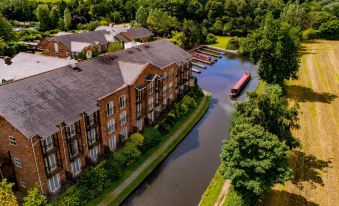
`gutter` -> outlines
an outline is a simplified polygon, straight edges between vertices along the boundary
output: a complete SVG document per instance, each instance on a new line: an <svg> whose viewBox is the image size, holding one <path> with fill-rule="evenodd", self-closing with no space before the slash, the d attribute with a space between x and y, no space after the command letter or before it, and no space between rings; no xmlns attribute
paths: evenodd
<svg viewBox="0 0 339 206"><path fill-rule="evenodd" d="M34 157L36 168L37 173L40 187L42 193L44 193L43 190L41 181L40 174L38 168L37 160L36 157L34 147L39 141L39 140L35 143L33 144L32 138L30 138L32 149Z"/></svg>

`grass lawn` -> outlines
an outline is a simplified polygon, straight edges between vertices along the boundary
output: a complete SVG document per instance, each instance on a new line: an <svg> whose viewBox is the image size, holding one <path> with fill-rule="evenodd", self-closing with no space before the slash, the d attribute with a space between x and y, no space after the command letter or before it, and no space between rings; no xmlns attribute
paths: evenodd
<svg viewBox="0 0 339 206"><path fill-rule="evenodd" d="M211 46L218 47L218 48L225 49L228 42L231 38L232 37L222 36L216 36L217 38L217 43L213 44L211 44Z"/></svg>
<svg viewBox="0 0 339 206"><path fill-rule="evenodd" d="M207 189L205 191L199 204L199 206L213 206L217 200L219 195L221 191L225 181L219 171L217 170Z"/></svg>
<svg viewBox="0 0 339 206"><path fill-rule="evenodd" d="M339 41L314 40L303 43L301 65L298 75L299 79L286 82L287 97L291 103L298 102L300 107L299 119L300 129L293 132L294 136L298 138L302 144L302 148L294 151L289 161L294 173L294 179L288 182L284 185L276 185L272 190L266 200L266 205L276 206L291 205L306 205L310 206L321 205L327 206L338 205L339 193L339 143L338 139L339 135L339 54Z"/></svg>
<svg viewBox="0 0 339 206"><path fill-rule="evenodd" d="M161 153L159 157L152 162L128 187L122 192L116 196L114 200L109 205L118 205L145 179L177 145L179 143L183 140L187 133L190 132L203 116L209 107L210 99L210 95L203 98L207 98L204 104L198 114L193 120L192 122L179 136L168 148L166 148L165 152ZM171 136L177 131L180 127L190 116L190 114L175 124L171 131L165 136L157 147L153 148L145 153L137 162L126 169L123 173L121 178L104 191L101 195L90 202L86 205L92 206L96 205L101 202L104 198L106 196L112 191L127 178L145 161L152 155L153 155L160 146Z"/></svg>

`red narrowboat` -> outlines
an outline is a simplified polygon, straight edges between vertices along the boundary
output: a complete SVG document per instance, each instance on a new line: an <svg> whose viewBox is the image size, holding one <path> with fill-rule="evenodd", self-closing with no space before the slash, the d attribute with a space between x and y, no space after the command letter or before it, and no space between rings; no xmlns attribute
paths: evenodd
<svg viewBox="0 0 339 206"><path fill-rule="evenodd" d="M232 97L236 97L241 91L245 86L251 78L251 76L250 72L245 72L245 73L239 80L236 84L231 90L231 95Z"/></svg>
<svg viewBox="0 0 339 206"><path fill-rule="evenodd" d="M214 61L214 59L212 59L212 58L198 53L194 52L192 52L192 55L198 58L202 59L206 61Z"/></svg>

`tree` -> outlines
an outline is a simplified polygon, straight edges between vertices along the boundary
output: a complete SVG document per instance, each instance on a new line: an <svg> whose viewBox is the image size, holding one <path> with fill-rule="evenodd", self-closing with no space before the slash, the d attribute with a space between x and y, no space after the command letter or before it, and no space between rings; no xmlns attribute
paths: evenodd
<svg viewBox="0 0 339 206"><path fill-rule="evenodd" d="M4 40L0 37L0 56L5 56L6 54L6 52L8 48L8 46Z"/></svg>
<svg viewBox="0 0 339 206"><path fill-rule="evenodd" d="M277 136L265 131L265 129L258 125L242 124L239 123L231 128L230 135L230 139L226 140L222 148L221 157L223 165L220 171L224 178L232 180L232 183L236 192L242 196L248 202L255 205L259 197L263 194L276 183L283 183L290 179L292 175L291 171L288 166L287 158L289 154L289 150L286 145L280 142Z"/></svg>
<svg viewBox="0 0 339 206"><path fill-rule="evenodd" d="M72 22L72 18L70 12L68 8L67 7L64 11L63 20L64 24L64 28L67 30L69 30L71 27Z"/></svg>
<svg viewBox="0 0 339 206"><path fill-rule="evenodd" d="M1 12L0 14L0 38L1 38L5 41L13 40L15 36L14 35L12 27L10 23L5 17L1 15Z"/></svg>
<svg viewBox="0 0 339 206"><path fill-rule="evenodd" d="M176 29L178 25L178 21L176 17L171 17L173 16L168 15L168 13L163 11L159 9L154 9L152 10L151 10L147 19L147 24L150 29L154 32L160 34L169 34L171 31Z"/></svg>
<svg viewBox="0 0 339 206"><path fill-rule="evenodd" d="M46 204L46 197L43 195L41 193L37 185L36 185L28 191L28 194L25 198L24 196L24 201L23 206L45 206Z"/></svg>
<svg viewBox="0 0 339 206"><path fill-rule="evenodd" d="M261 126L266 130L271 133L275 135L290 148L294 148L299 146L299 142L292 136L291 130L299 128L298 121L298 111L297 106L289 107L286 99L283 95L282 88L278 85L267 85L265 91L261 94L254 92L248 93L249 99L241 103L236 106L236 111L233 118L232 123L233 126L240 123L257 124Z"/></svg>
<svg viewBox="0 0 339 206"><path fill-rule="evenodd" d="M53 23L53 19L51 17L51 12L48 6L49 5L44 4L40 4L36 10L35 15L36 13L36 17L40 23L40 30L45 31L50 30Z"/></svg>
<svg viewBox="0 0 339 206"><path fill-rule="evenodd" d="M300 57L298 53L298 41L295 40L300 36L295 37L295 33L293 29L279 20L273 19L272 15L268 15L260 28L249 35L242 43L240 49L240 53L244 55L248 55L255 64L259 63L259 70L258 72L261 79L268 83L275 83L282 84L285 79L296 78L296 74L299 68Z"/></svg>
<svg viewBox="0 0 339 206"><path fill-rule="evenodd" d="M339 39L339 20L333 20L322 24L321 25L319 29L320 36L327 39Z"/></svg>
<svg viewBox="0 0 339 206"><path fill-rule="evenodd" d="M297 3L291 3L284 8L281 15L281 19L286 22L293 26L298 26L302 28L306 28L309 20L307 16L306 17L306 13L302 7Z"/></svg>
<svg viewBox="0 0 339 206"><path fill-rule="evenodd" d="M4 178L0 183L0 205L13 206L18 206L18 204L15 196L12 190L12 188L14 184L12 183L7 182L6 178L5 180Z"/></svg>
<svg viewBox="0 0 339 206"><path fill-rule="evenodd" d="M147 26L147 19L149 14L148 9L145 8L141 6L137 11L136 16L136 21L140 23L143 26Z"/></svg>
<svg viewBox="0 0 339 206"><path fill-rule="evenodd" d="M179 32L176 31L172 32L172 38L169 40L173 43L174 43L180 47L186 49L184 48L188 48L187 45L187 38L184 32Z"/></svg>

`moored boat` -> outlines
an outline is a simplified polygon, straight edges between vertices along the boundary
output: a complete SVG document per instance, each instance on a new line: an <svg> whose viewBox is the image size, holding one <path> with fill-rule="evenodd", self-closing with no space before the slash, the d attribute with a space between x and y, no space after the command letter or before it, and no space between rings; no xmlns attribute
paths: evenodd
<svg viewBox="0 0 339 206"><path fill-rule="evenodd" d="M233 97L237 97L237 96L246 85L251 78L251 76L250 72L244 72L246 73L242 76L231 90L231 96Z"/></svg>

